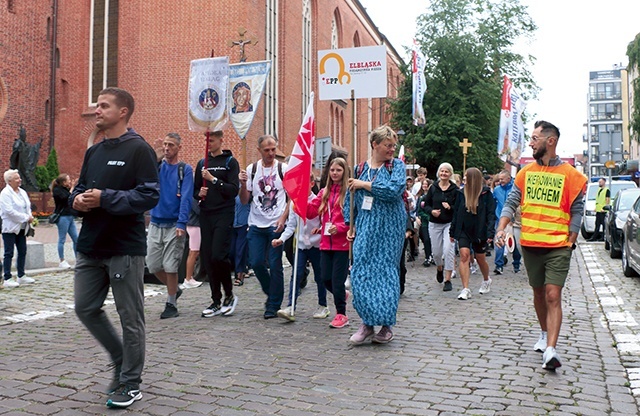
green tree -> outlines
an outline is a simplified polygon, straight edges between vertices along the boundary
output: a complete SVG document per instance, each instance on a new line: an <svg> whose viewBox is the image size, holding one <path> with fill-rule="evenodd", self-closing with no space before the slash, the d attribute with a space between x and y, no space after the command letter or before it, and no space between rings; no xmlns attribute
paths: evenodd
<svg viewBox="0 0 640 416"><path fill-rule="evenodd" d="M57 153L54 147L49 154L45 165L36 166L34 173L36 178L37 184L40 191L45 191L49 190L50 185L53 180L60 174L59 169L57 158Z"/></svg>
<svg viewBox="0 0 640 416"><path fill-rule="evenodd" d="M636 77L632 82L633 96L633 101L632 106L633 110L631 115L630 126L632 137L639 141L640 141L640 77ZM629 43L627 50L627 55L629 59L629 63L628 67L629 71L635 69L636 75L640 69L640 32L631 43Z"/></svg>
<svg viewBox="0 0 640 416"><path fill-rule="evenodd" d="M428 89L423 101L427 125L418 127L412 125L411 112L411 74L405 69L407 76L399 92L399 97L391 103L392 122L394 126L405 131L404 143L410 150L410 156L415 157L417 163L428 168L430 177L435 176L438 165L443 162L450 162L456 171L462 171L463 159L459 142L466 137L473 145L467 154L467 167L481 167L492 173L500 169L503 164L497 156L497 146L503 76L508 75L526 100L537 95L537 89L527 68L535 59L530 56L523 56L513 51L516 41L529 39L537 27L528 15L526 7L519 4L518 0L432 0L429 11L418 19L417 41L426 57L426 78Z"/></svg>
<svg viewBox="0 0 640 416"><path fill-rule="evenodd" d="M60 174L56 151L55 148L52 148L49 154L47 159L46 166L50 180L50 182L57 178Z"/></svg>

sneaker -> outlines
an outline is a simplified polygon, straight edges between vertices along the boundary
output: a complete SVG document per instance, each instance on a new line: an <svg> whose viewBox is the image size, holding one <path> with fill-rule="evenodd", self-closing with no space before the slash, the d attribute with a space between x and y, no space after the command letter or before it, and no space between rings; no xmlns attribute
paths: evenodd
<svg viewBox="0 0 640 416"><path fill-rule="evenodd" d="M64 269L70 269L71 267L71 266L66 260L62 260L64 261L60 262L58 267Z"/></svg>
<svg viewBox="0 0 640 416"><path fill-rule="evenodd" d="M470 273L472 274L476 274L478 271L478 267L476 262L474 260L474 262L470 264Z"/></svg>
<svg viewBox="0 0 640 416"><path fill-rule="evenodd" d="M110 395L114 394L120 386L120 382L119 380L122 367L122 363L118 364L114 363L110 363L109 368L114 368L114 376L110 385L107 387L106 392L109 396Z"/></svg>
<svg viewBox="0 0 640 416"><path fill-rule="evenodd" d="M496 267L494 270L494 274L498 275L502 275L503 273L503 268L501 267Z"/></svg>
<svg viewBox="0 0 640 416"><path fill-rule="evenodd" d="M238 301L238 297L232 294L231 296L228 296L224 298L223 303L221 309L221 314L225 316L231 316L234 312L236 308Z"/></svg>
<svg viewBox="0 0 640 416"><path fill-rule="evenodd" d="M342 328L349 325L349 320L347 316L342 314L336 314L336 315L330 324L330 327L335 328Z"/></svg>
<svg viewBox="0 0 640 416"><path fill-rule="evenodd" d="M555 348L549 346L545 350L543 356L543 361L542 368L548 370L555 371L556 368L561 367L560 357L557 353Z"/></svg>
<svg viewBox="0 0 640 416"><path fill-rule="evenodd" d="M483 281L479 290L479 294L485 294L490 292L492 281L490 277L488 280L483 280Z"/></svg>
<svg viewBox="0 0 640 416"><path fill-rule="evenodd" d="M451 278L457 278L457 275L456 270L452 270Z"/></svg>
<svg viewBox="0 0 640 416"><path fill-rule="evenodd" d="M131 405L134 401L141 400L142 395L139 389L135 389L125 385L120 385L107 401L106 406L112 408L125 408Z"/></svg>
<svg viewBox="0 0 640 416"><path fill-rule="evenodd" d="M451 281L446 281L445 283L444 281L443 291L447 292L452 290L452 285Z"/></svg>
<svg viewBox="0 0 640 416"><path fill-rule="evenodd" d="M514 267L514 273L516 274L520 272L520 267Z"/></svg>
<svg viewBox="0 0 640 416"><path fill-rule="evenodd" d="M430 255L429 259L429 263L432 265L435 265L436 264L434 259L432 255Z"/></svg>
<svg viewBox="0 0 640 416"><path fill-rule="evenodd" d="M431 265L430 261L427 259L426 258L422 264L423 267L430 267Z"/></svg>
<svg viewBox="0 0 640 416"><path fill-rule="evenodd" d="M177 317L179 316L178 310L176 306L174 304L167 302L164 311L160 314L160 319L165 319Z"/></svg>
<svg viewBox="0 0 640 416"><path fill-rule="evenodd" d="M185 279L183 284L182 286L187 289L190 288L196 288L202 285L203 282L198 281L194 279Z"/></svg>
<svg viewBox="0 0 640 416"><path fill-rule="evenodd" d="M538 340L535 344L534 347L534 351L539 352L543 352L546 350L547 346L547 332L541 332L540 336Z"/></svg>
<svg viewBox="0 0 640 416"><path fill-rule="evenodd" d="M471 297L471 293L470 289L466 288L463 288L457 298L459 300L467 300Z"/></svg>
<svg viewBox="0 0 640 416"><path fill-rule="evenodd" d="M220 315L222 312L219 304L213 303L209 306L209 307L203 310L201 316L204 317L208 318Z"/></svg>
<svg viewBox="0 0 640 416"><path fill-rule="evenodd" d="M372 342L375 343L382 344L386 344L393 340L394 338L393 332L389 326L382 326L382 327L378 333L373 336Z"/></svg>
<svg viewBox="0 0 640 416"><path fill-rule="evenodd" d="M359 327L357 332L350 337L349 342L353 345L360 345L365 343L372 339L374 335L374 330L373 326L369 326L361 323Z"/></svg>
<svg viewBox="0 0 640 416"><path fill-rule="evenodd" d="M327 318L330 314L330 311L328 307L326 307L320 306L313 315L313 318L319 319L323 319Z"/></svg>
<svg viewBox="0 0 640 416"><path fill-rule="evenodd" d="M20 284L31 284L35 282L35 279L26 276L22 276L17 278L17 283Z"/></svg>
<svg viewBox="0 0 640 416"><path fill-rule="evenodd" d="M264 319L270 319L275 318L278 316L276 312L271 311L267 310L268 311L265 311L263 315Z"/></svg>
<svg viewBox="0 0 640 416"><path fill-rule="evenodd" d="M295 321L295 317L293 309L291 306L286 307L286 308L278 310L277 315L277 316L282 318L285 319L290 322L294 322Z"/></svg>
<svg viewBox="0 0 640 416"><path fill-rule="evenodd" d="M442 283L444 280L444 271L442 270L437 270L436 280L438 283Z"/></svg>
<svg viewBox="0 0 640 416"><path fill-rule="evenodd" d="M4 280L4 287L7 288L12 288L19 287L20 285L17 281L12 279L7 279L9 280Z"/></svg>

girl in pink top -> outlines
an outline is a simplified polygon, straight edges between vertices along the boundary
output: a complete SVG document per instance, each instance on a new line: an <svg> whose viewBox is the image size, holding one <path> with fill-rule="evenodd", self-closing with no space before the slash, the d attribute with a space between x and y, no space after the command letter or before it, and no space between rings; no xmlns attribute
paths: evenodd
<svg viewBox="0 0 640 416"><path fill-rule="evenodd" d="M313 200L309 203L307 211L307 218L311 219L320 216L321 220L321 228L315 231L321 234L320 250L321 254L321 269L322 279L327 290L333 294L336 314L330 325L333 328L342 328L350 324L346 313L346 304L349 294L345 289L345 282L347 277L349 261L349 244L346 237L349 227L345 224L342 212L347 188L348 177L347 172L347 162L342 158L334 158L329 167L329 177L326 185Z"/></svg>

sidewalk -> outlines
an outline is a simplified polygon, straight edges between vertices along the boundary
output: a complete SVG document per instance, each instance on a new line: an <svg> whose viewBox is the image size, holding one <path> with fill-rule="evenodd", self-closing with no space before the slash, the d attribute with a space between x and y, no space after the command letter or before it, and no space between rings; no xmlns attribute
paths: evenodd
<svg viewBox="0 0 640 416"><path fill-rule="evenodd" d="M541 369L541 354L531 350L539 333L526 276L506 269L504 275L494 277L490 294L479 295L480 275L471 275L472 298L467 301L456 300L460 285L459 279L453 279L454 291L445 293L435 281L435 267L423 268L420 260L408 264L407 289L400 302L394 341L387 345L350 346L347 341L361 323L350 302L347 309L352 326L342 329L330 329L328 319L311 319L315 306L315 288L312 279L300 298L296 323L287 323L280 319L262 319L264 297L255 278L247 279L245 285L233 289L241 301L233 317L200 318L201 310L211 302L208 286L186 290L179 303L179 318L159 320L165 301L164 287L146 284L147 355L142 385L143 399L118 415L338 415L343 416L404 415L634 415L640 413L612 334L601 319L605 319L580 248L573 257L569 280L563 293L564 317L558 349L563 365L554 373ZM102 389L111 378L107 355L79 322L73 311L72 271L37 276L35 284L0 291L0 336L4 348L0 365L0 415L25 415L48 414L83 415L108 414ZM104 307L111 321L119 321L111 300Z"/></svg>

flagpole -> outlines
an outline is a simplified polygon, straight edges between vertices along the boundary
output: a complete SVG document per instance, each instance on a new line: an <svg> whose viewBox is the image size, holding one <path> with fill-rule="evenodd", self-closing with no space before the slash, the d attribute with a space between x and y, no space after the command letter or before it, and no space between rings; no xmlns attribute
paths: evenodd
<svg viewBox="0 0 640 416"><path fill-rule="evenodd" d="M294 232L294 236L296 243L294 249L295 249L294 258L294 265L292 281L292 292L291 315L295 317L296 295L297 281L298 275L297 277L298 265L298 247L299 241L298 236L300 228L300 221L301 219L299 215L296 215L296 229Z"/></svg>
<svg viewBox="0 0 640 416"><path fill-rule="evenodd" d="M355 169L357 165L356 154L355 150L356 148L356 131L355 118L356 114L355 103L355 91L353 88L351 91L352 115L352 166L353 166L351 174L353 175L353 179L358 179L355 176ZM355 229L354 212L354 201L355 193L352 188L350 191L350 202L349 206L350 214L349 219L350 217L349 233L352 234ZM353 255L353 240L349 244L349 264L352 265Z"/></svg>

